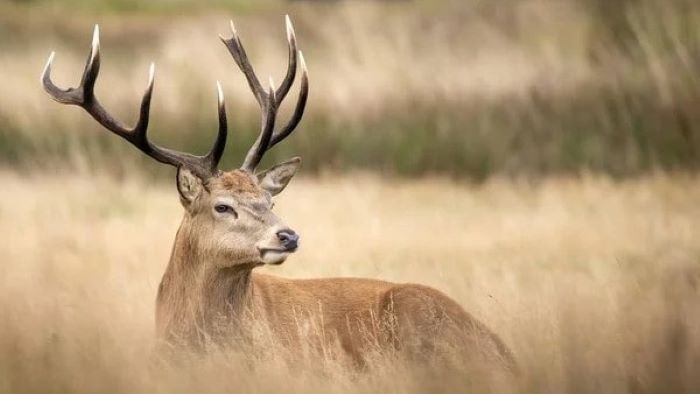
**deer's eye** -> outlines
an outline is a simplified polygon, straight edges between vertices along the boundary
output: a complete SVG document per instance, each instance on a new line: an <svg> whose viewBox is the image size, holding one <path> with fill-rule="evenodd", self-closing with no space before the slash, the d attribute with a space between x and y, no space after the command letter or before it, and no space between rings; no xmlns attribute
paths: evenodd
<svg viewBox="0 0 700 394"><path fill-rule="evenodd" d="M216 212L221 213L230 213L235 215L236 217L237 215L235 211L231 206L223 204L217 204L214 208Z"/></svg>

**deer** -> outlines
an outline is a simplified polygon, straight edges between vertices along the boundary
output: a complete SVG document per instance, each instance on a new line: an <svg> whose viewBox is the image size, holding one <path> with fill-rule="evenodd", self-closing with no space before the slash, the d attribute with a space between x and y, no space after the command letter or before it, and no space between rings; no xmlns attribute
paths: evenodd
<svg viewBox="0 0 700 394"><path fill-rule="evenodd" d="M81 107L98 123L156 161L176 168L176 187L185 214L175 236L169 261L157 291L155 314L157 338L177 348L203 350L207 343L235 345L230 338L242 338L246 321L265 322L274 336L284 339L283 344L293 350L311 340L301 333L300 322L314 320L344 355L359 365L376 349L417 358L437 353L442 342L469 359L514 370L516 366L512 353L499 337L451 298L434 288L418 284L395 283L376 279L341 277L337 278L289 279L257 272L259 267L281 264L300 247L300 236L273 212L273 198L282 192L300 167L301 158L294 157L263 171L256 171L265 153L293 133L299 124L305 110L309 90L308 71L291 22L287 15L288 67L282 83L276 88L271 78L264 88L252 66L232 21L230 38L219 37L243 74L261 110L261 124L259 134L247 153L240 168L224 171L218 169L228 137L225 102L221 84L217 82L218 106L218 133L209 152L201 156L162 147L151 142L147 134L154 83L154 63L150 66L148 84L141 100L139 116L134 127L129 127L108 113L95 95L95 85L100 67L99 26L95 26L91 48L79 86L62 90L51 81L51 70L55 52L50 55L41 77L43 87L50 97L58 103ZM278 110L295 81L299 65L301 69L301 82L296 104L289 120L277 127Z"/></svg>

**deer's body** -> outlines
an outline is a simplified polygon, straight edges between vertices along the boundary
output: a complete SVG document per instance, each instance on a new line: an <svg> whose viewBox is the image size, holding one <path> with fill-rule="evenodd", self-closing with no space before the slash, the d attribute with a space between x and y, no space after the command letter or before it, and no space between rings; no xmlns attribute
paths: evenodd
<svg viewBox="0 0 700 394"><path fill-rule="evenodd" d="M468 314L458 304L442 293L432 288L415 284L401 284L362 278L289 279L245 271L221 276L207 284L211 289L203 289L205 294L215 294L227 303L203 302L190 317L181 315L189 300L180 299L184 304L169 303L171 290L167 279L158 291L157 326L159 336L171 342L186 340L189 346L197 348L208 342L227 345L226 338L242 338L244 331L258 326L241 323L238 316L248 319L254 316L256 323L266 326L277 339L286 344L291 352L300 351L311 345L320 349L336 346L358 364L362 364L368 354L373 355L378 351L393 354L400 353L414 359L435 355L436 347L472 345L461 350L475 354L460 354L468 361L485 355L491 361L499 361L511 367L515 365L512 356L502 342L483 325Z"/></svg>
<svg viewBox="0 0 700 394"><path fill-rule="evenodd" d="M420 358L449 352L478 363L512 365L511 355L498 338L454 301L435 289L415 284L394 284L378 280L349 278L293 280L255 274L252 270L264 264L280 264L297 249L299 236L272 212L272 198L284 189L300 165L300 158L294 158L259 173L256 169L266 151L292 133L302 117L308 93L307 71L301 53L296 51L296 38L288 19L289 63L287 74L279 87L262 88L232 24L233 38L222 40L246 78L263 113L260 134L248 153L241 168L225 172L218 169L227 138L227 122L222 90L219 84L219 132L212 149L203 157L159 147L148 140L147 132L154 75L153 66L136 127L128 128L108 113L95 96L94 87L100 66L98 30L96 26L91 52L79 87L64 90L54 85L50 78L52 54L42 77L44 88L55 101L82 107L102 125L157 161L177 167L177 189L185 214L174 243L171 258L158 292L156 313L157 331L162 340L183 348L201 348L210 342L235 346L235 340L252 336L251 324L266 327L275 338L293 352L305 346L324 348L335 345L354 360L361 361L372 352L397 352ZM277 111L295 80L297 62L302 65L301 84L297 103L289 123L276 130Z"/></svg>
<svg viewBox="0 0 700 394"><path fill-rule="evenodd" d="M412 358L434 355L435 347L446 345L464 345L471 340L473 348L463 350L480 354L462 354L467 358L493 352L488 358L499 359L505 363L512 363L511 356L497 337L444 294L432 288L415 284L401 284L362 278L289 279L245 271L213 274L214 278L204 280L199 294L216 297L217 301L201 299L196 306L190 304L198 296L180 297L172 286L178 286L167 273L159 290L157 304L157 328L159 335L170 343L183 343L198 350L208 342L218 345L230 346L228 339L245 337L245 330L254 329L262 324L272 332L275 338L289 346L292 352L301 351L310 346L325 348L336 346L354 361L362 364L366 356L379 350L393 354L399 351ZM255 325L246 324L245 320L255 318Z"/></svg>
<svg viewBox="0 0 700 394"><path fill-rule="evenodd" d="M367 355L378 352L404 355L411 358L438 356L441 350L459 353L464 360L483 359L513 365L512 356L496 335L466 312L459 304L435 289L417 284L399 284L378 280L359 278L289 279L255 273L254 268L263 264L258 261L232 263L229 259L242 259L241 254L220 254L220 249L202 245L203 226L198 215L188 211L177 234L170 261L159 288L157 299L156 322L158 335L168 342L194 349L202 349L208 344L232 346L231 338L240 339L255 336L246 330L257 330L262 326L293 353L313 347L320 350L335 346L357 363L362 364ZM244 189L253 201L266 193L256 184L255 178L238 171L223 174L209 185L209 191L215 195L231 193L240 195Z"/></svg>

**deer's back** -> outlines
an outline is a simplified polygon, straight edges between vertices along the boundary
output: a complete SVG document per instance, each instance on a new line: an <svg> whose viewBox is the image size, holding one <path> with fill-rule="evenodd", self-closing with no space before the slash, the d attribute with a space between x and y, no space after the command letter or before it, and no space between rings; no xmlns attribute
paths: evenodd
<svg viewBox="0 0 700 394"><path fill-rule="evenodd" d="M441 292L428 286L413 284L399 284L378 280L358 278L288 279L265 275L254 274L253 280L255 304L263 309L272 329L285 330L282 334L306 344L315 342L304 336L321 334L325 341L334 341L356 360L361 361L370 351L391 352L403 352L413 357L423 357L447 351L460 357L466 355L483 357L507 364L514 364L512 356L501 340L484 325L468 313L456 302Z"/></svg>

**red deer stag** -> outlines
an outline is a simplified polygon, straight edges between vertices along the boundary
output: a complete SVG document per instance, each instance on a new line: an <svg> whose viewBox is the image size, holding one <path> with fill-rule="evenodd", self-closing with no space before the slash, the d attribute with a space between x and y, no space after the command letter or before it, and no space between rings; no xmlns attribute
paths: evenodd
<svg viewBox="0 0 700 394"><path fill-rule="evenodd" d="M272 212L272 198L284 189L301 164L298 156L259 173L255 172L265 152L290 135L299 124L305 108L308 92L307 70L291 24L287 18L289 56L287 73L280 86L264 88L255 73L232 23L232 39L220 37L245 77L262 111L261 130L239 169L220 171L217 167L223 153L227 137L227 123L223 94L218 83L218 135L209 153L198 156L161 147L148 140L149 111L154 83L154 69L151 65L149 82L141 102L139 119L133 128L129 128L107 112L95 96L94 89L100 66L98 27L95 28L91 51L79 87L64 90L54 85L50 77L53 52L42 75L43 87L56 102L82 107L99 123L157 161L177 168L176 185L185 214L175 239L170 260L158 290L156 310L156 323L158 336L176 347L202 349L208 344L222 345L232 338L241 338L243 322L253 319L266 323L275 337L284 338L284 342L291 350L315 341L302 336L303 319L315 319L327 341L330 337L341 352L362 365L369 352L379 349L421 358L438 351L442 342L468 359L494 361L503 366L514 366L512 356L500 339L450 298L435 289L417 284L397 284L372 279L346 278L292 280L256 273L254 268L268 264L281 264L299 246L299 236ZM294 83L298 62L301 66L301 85L297 103L290 120L281 127L275 128L278 108Z"/></svg>

